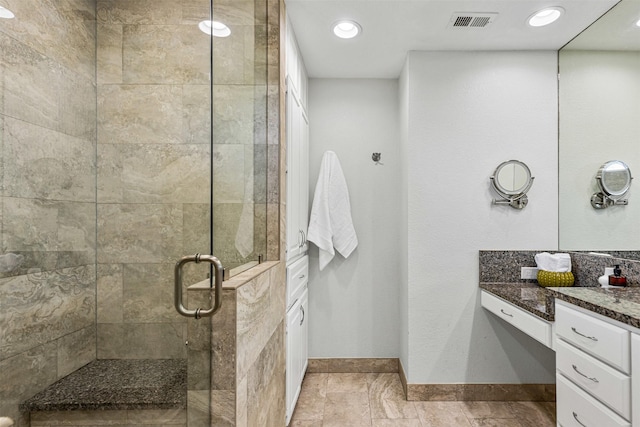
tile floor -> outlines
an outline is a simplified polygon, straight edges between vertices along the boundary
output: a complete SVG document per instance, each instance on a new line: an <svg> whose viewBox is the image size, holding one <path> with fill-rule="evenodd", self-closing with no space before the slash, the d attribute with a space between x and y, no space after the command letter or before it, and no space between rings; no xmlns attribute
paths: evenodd
<svg viewBox="0 0 640 427"><path fill-rule="evenodd" d="M289 427L355 427L359 426L382 427L550 427L555 427L555 403L541 402L408 402L404 398L399 375L386 373L307 373L304 380L301 393L291 422Z"/></svg>

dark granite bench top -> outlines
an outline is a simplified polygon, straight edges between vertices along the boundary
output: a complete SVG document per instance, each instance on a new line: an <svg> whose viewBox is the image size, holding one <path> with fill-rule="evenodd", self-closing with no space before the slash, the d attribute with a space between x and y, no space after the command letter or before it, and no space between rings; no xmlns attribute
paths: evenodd
<svg viewBox="0 0 640 427"><path fill-rule="evenodd" d="M38 411L152 409L167 409L186 408L186 379L187 375L186 360L96 360L56 382L34 396L20 404L20 410L25 412Z"/></svg>

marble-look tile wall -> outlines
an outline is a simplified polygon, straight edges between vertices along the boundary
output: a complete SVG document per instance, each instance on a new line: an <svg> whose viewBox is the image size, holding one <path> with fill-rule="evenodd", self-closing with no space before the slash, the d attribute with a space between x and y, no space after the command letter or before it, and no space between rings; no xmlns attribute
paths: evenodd
<svg viewBox="0 0 640 427"><path fill-rule="evenodd" d="M279 95L278 55L273 63L269 56L277 53L278 7L268 9L266 0L215 0L213 16L231 27L231 37L213 39L213 100L210 83L210 40L196 25L209 17L210 0L155 1L97 0L97 184L98 358L185 357L186 322L172 310L172 265L181 256L198 252L209 253L210 218L213 214L214 253L228 270L262 255L277 258L278 240L269 240L274 249L267 250L267 221L273 235L279 233L278 224L266 203L278 199ZM205 278L207 268L192 269L187 284ZM213 204L210 208L210 169L213 169Z"/></svg>
<svg viewBox="0 0 640 427"><path fill-rule="evenodd" d="M136 425L159 425L175 427L187 427L187 412L183 409L160 409L158 410L119 410L97 411L46 411L34 412L31 416L31 427L53 427L58 426L89 427L108 424L111 427L124 427Z"/></svg>
<svg viewBox="0 0 640 427"><path fill-rule="evenodd" d="M214 185L213 208L214 252L229 269L259 258L274 260L279 259L279 226L277 212L279 195L279 2L271 0L215 0L213 18L230 26L232 36L213 39L213 175Z"/></svg>
<svg viewBox="0 0 640 427"><path fill-rule="evenodd" d="M96 327L95 280L96 239L95 140L96 89L95 84L95 1L1 0L0 4L15 12L15 18L0 20L0 291L0 415L14 417L18 426L29 425L18 413L18 403L95 358Z"/></svg>
<svg viewBox="0 0 640 427"><path fill-rule="evenodd" d="M216 427L229 426L245 427L282 425L285 418L285 296L285 264L281 262L266 262L233 278L225 284L221 311L213 317L212 352L212 389L211 393L212 415L211 425ZM197 294L201 292L193 290L189 292Z"/></svg>
<svg viewBox="0 0 640 427"><path fill-rule="evenodd" d="M97 0L97 345L97 358L185 358L188 323L173 308L173 265L183 255L209 252L210 146L210 73L209 37L199 30L197 24L209 16L209 0L158 1L154 0ZM204 266L189 266L184 283L205 279L208 269Z"/></svg>

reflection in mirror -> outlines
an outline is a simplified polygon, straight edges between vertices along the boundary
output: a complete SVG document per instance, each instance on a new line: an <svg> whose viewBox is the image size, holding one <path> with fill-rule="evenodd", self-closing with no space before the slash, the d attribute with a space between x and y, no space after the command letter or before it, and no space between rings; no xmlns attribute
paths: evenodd
<svg viewBox="0 0 640 427"><path fill-rule="evenodd" d="M508 204L512 207L518 209L522 209L527 205L528 201L526 194L533 182L533 178L529 169L526 164L517 160L510 160L500 164L490 178L493 187L503 200L492 199L492 204Z"/></svg>
<svg viewBox="0 0 640 427"><path fill-rule="evenodd" d="M613 205L628 205L627 199L623 199L630 187L632 178L630 169L623 161L613 160L607 162L600 167L596 176L596 180L599 186L601 191L594 194L591 198L591 204L594 209L603 209Z"/></svg>
<svg viewBox="0 0 640 427"><path fill-rule="evenodd" d="M633 170L640 162L640 151L636 145L640 131L640 35L640 29L634 25L640 16L640 0L623 0L562 49L559 54L559 251L640 251L640 203L631 203L623 209L593 209L590 199L594 193L603 192L593 175L606 159L622 159ZM606 182L612 192L620 191L619 186Z"/></svg>
<svg viewBox="0 0 640 427"><path fill-rule="evenodd" d="M629 189L632 177L628 166L623 162L615 160L605 163L600 169L598 173L597 178L604 192L611 198L618 198L624 196Z"/></svg>

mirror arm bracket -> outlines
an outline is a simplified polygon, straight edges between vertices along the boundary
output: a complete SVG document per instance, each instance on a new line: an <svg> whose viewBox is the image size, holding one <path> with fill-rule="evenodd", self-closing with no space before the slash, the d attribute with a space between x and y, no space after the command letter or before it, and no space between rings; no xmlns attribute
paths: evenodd
<svg viewBox="0 0 640 427"><path fill-rule="evenodd" d="M496 185L496 175L501 166L499 166L495 173L489 178L495 191L502 199L492 199L492 204L499 205L508 205L515 209L524 209L528 203L528 198L526 194L532 186L535 178L529 175L528 181L525 187L520 190L519 194L507 194L500 190L500 186Z"/></svg>

